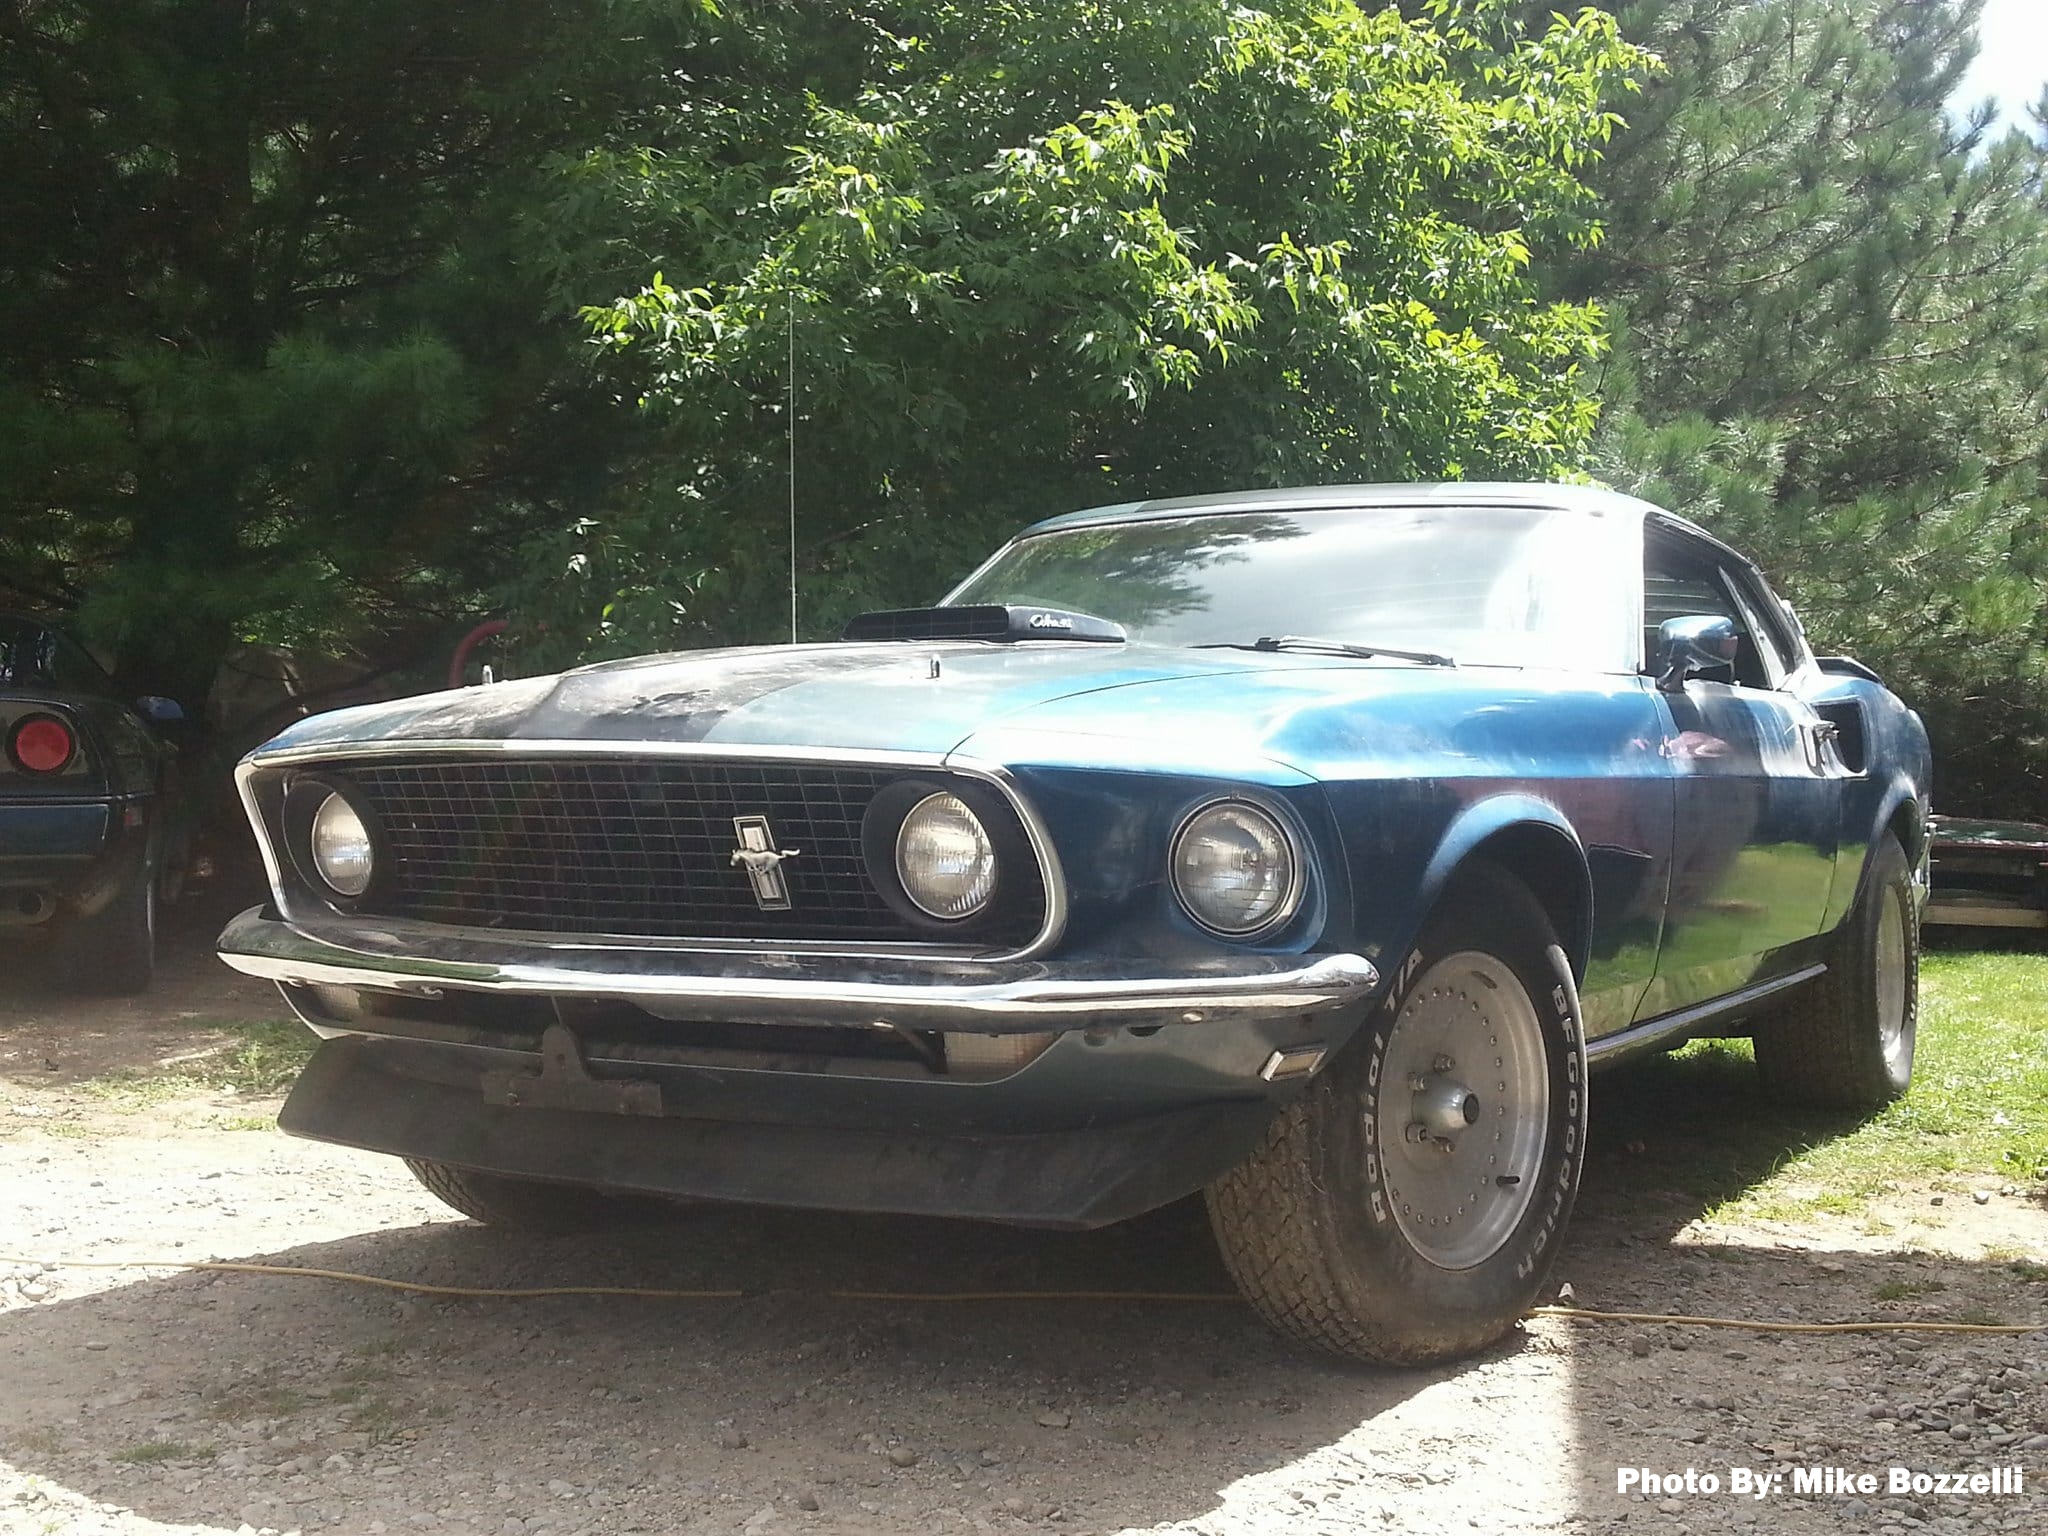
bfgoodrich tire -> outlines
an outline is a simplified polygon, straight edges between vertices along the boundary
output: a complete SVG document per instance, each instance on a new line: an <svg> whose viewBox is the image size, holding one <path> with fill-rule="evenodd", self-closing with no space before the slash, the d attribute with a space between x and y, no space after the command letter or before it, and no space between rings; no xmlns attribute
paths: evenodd
<svg viewBox="0 0 2048 1536"><path fill-rule="evenodd" d="M1887 832L1871 850L1858 902L1836 933L1827 973L1757 1021L1752 1040L1759 1077L1770 1096L1791 1104L1850 1110L1874 1110L1904 1094L1910 1083L1916 1044L1920 935L1918 906L1905 853L1895 837Z"/></svg>
<svg viewBox="0 0 2048 1536"><path fill-rule="evenodd" d="M1585 1065L1576 987L1544 911L1522 884L1487 866L1462 873L1431 916L1384 998L1355 1039L1279 1118L1251 1158L1208 1188L1208 1206L1223 1259L1241 1290L1272 1327L1304 1343L1343 1357L1403 1366L1469 1355L1502 1337L1538 1298L1575 1198L1585 1144Z"/></svg>
<svg viewBox="0 0 2048 1536"><path fill-rule="evenodd" d="M559 1234L638 1225L659 1219L669 1208L659 1201L616 1196L588 1187L496 1174L423 1159L405 1158L406 1166L425 1188L450 1207L485 1224L539 1234Z"/></svg>

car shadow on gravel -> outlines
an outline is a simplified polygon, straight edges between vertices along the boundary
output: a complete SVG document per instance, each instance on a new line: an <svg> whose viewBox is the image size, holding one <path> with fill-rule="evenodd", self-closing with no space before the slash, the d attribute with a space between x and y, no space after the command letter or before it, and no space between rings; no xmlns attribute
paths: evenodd
<svg viewBox="0 0 2048 1536"><path fill-rule="evenodd" d="M716 1209L600 1239L524 1240L458 1221L396 1228L261 1256L264 1261L464 1287L587 1285L741 1289L738 1300L432 1298L315 1279L191 1272L0 1313L0 1457L60 1491L52 1513L108 1504L164 1524L235 1530L635 1531L810 1532L988 1531L1537 1529L1573 1519L1658 1531L1657 1513L1614 1492L1615 1469L1897 1458L1900 1435L1941 1466L1990 1464L1995 1448L1869 1422L1871 1401L1926 1404L1967 1364L1989 1413L2028 1428L2048 1410L2048 1372L2000 1377L2016 1342L1777 1337L1536 1325L1505 1349L1455 1368L1407 1373L1349 1369L1294 1352L1229 1301L906 1302L833 1300L826 1290L1108 1290L1212 1296L1226 1288L1197 1209L1182 1205L1106 1233L1025 1233L951 1223ZM1778 1315L1867 1314L1882 1263L1864 1255L1730 1249L1597 1254L1576 1243L1565 1259L1610 1305L1658 1299L1669 1310ZM1899 1271L1960 1301L2025 1300L2021 1282L1962 1264ZM1785 1509L1770 1529L1820 1530Z"/></svg>
<svg viewBox="0 0 2048 1536"><path fill-rule="evenodd" d="M2048 1412L2048 1372L2006 1383L1998 1373L2017 1341L1777 1337L1539 1322L1482 1360L1411 1374L1345 1368L1289 1349L1232 1300L854 1301L827 1292L1114 1292L1218 1298L1229 1290L1197 1205L1188 1203L1097 1233L1027 1232L947 1222L708 1207L606 1237L532 1240L454 1220L391 1228L251 1258L464 1289L568 1285L739 1290L739 1299L439 1298L316 1279L188 1272L0 1312L0 1457L61 1493L180 1527L325 1530L551 1531L892 1532L964 1528L1098 1532L1189 1524L1191 1530L1532 1529L1571 1519L1663 1529L1613 1488L1614 1470L1898 1456L1897 1435L1944 1466L1982 1463L1992 1448L1870 1423L1870 1403L1911 1399L1931 1414L1948 1379L1970 1366L1989 1407L2023 1431ZM1786 1318L2048 1311L2048 1287L1999 1265L1705 1244L1671 1246L1677 1204L1619 1181L1610 1153L1597 1148L1583 1212L1561 1264L1587 1305ZM1772 1529L1812 1530L1785 1510Z"/></svg>
<svg viewBox="0 0 2048 1536"><path fill-rule="evenodd" d="M778 1500L803 1530L906 1529L889 1511L970 1507L1019 1531L1059 1510L1066 1532L1171 1523L1215 1509L1226 1486L1291 1466L1477 1367L1415 1373L1363 1372L1305 1356L1284 1345L1230 1299L1198 1206L1186 1203L1111 1230L1081 1234L1011 1231L958 1223L711 1208L605 1238L534 1240L453 1221L382 1231L262 1256L263 1261L461 1287L580 1285L743 1290L732 1300L427 1298L331 1281L192 1272L0 1313L0 1453L20 1470L167 1524L358 1529L450 1508L444 1529L497 1531L505 1514L533 1522L565 1507L596 1531L729 1529ZM1212 1299L907 1302L832 1300L843 1290L938 1292L1109 1291ZM1432 1456L1413 1446L1385 1457L1385 1475L1421 1480Z"/></svg>
<svg viewBox="0 0 2048 1536"><path fill-rule="evenodd" d="M1870 1116L1783 1106L1767 1098L1748 1059L1712 1051L1681 1056L1654 1055L1594 1079L1588 1153L1576 1223L1599 1222L1609 1217L1628 1222L1646 1242L1661 1243L1700 1217L1762 1183L1796 1154L1857 1130Z"/></svg>

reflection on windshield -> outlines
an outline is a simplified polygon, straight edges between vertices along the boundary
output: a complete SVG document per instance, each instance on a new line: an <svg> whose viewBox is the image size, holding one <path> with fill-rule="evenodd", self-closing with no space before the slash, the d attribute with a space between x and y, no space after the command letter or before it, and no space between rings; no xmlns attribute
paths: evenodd
<svg viewBox="0 0 2048 1536"><path fill-rule="evenodd" d="M1060 608L1118 620L1135 639L1141 631L1162 630L1169 620L1210 610L1215 587L1200 577L1215 567L1247 560L1246 545L1274 543L1301 536L1293 518L1267 514L1239 515L1090 527L1022 540L974 586L974 595L961 594L954 601L1012 603ZM988 596L985 583L998 580L1002 596Z"/></svg>
<svg viewBox="0 0 2048 1536"><path fill-rule="evenodd" d="M1463 663L1559 666L1633 672L1631 591L1639 576L1618 519L1583 510L1433 504L1336 510L1213 514L1094 525L1024 537L950 598L953 603L1016 603L1078 610L1122 623L1133 640L1170 645L1246 644L1262 636L1304 632L1352 643L1446 652Z"/></svg>

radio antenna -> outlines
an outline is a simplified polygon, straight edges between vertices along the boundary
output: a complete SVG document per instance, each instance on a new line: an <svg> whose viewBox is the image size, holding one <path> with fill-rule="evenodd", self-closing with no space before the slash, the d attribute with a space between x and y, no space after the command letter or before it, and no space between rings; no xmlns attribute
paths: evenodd
<svg viewBox="0 0 2048 1536"><path fill-rule="evenodd" d="M793 292L789 297L788 328L786 425L788 449L788 544L790 623L790 642L796 644L798 637L798 615L795 428L796 424L795 337L795 297Z"/></svg>

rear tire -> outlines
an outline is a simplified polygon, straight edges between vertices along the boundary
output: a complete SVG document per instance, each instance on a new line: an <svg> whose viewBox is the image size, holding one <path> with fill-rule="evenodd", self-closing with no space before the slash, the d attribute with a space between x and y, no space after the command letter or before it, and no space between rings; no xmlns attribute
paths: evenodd
<svg viewBox="0 0 2048 1536"><path fill-rule="evenodd" d="M59 917L52 936L54 964L63 983L77 991L101 995L136 995L146 992L153 982L155 963L156 882L153 871L143 871L102 910L88 916Z"/></svg>
<svg viewBox="0 0 2048 1536"><path fill-rule="evenodd" d="M1857 904L1838 929L1826 973L1761 1020L1752 1038L1759 1077L1769 1096L1790 1104L1846 1110L1875 1110L1903 1095L1910 1084L1917 1034L1919 919L1908 861L1896 837L1886 832L1872 851Z"/></svg>
<svg viewBox="0 0 2048 1536"><path fill-rule="evenodd" d="M1353 1041L1276 1119L1260 1149L1206 1192L1212 1222L1227 1268L1252 1304L1275 1329L1313 1347L1352 1359L1413 1366L1471 1354L1504 1336L1539 1296L1575 1197L1584 1152L1586 1105L1583 1048L1576 987L1547 915L1525 886L1484 866L1463 872L1432 914L1385 996Z"/></svg>
<svg viewBox="0 0 2048 1536"><path fill-rule="evenodd" d="M591 1187L497 1174L423 1159L405 1158L405 1165L425 1188L456 1211L488 1225L539 1234L561 1234L637 1225L659 1219L673 1208L652 1199L616 1196Z"/></svg>

